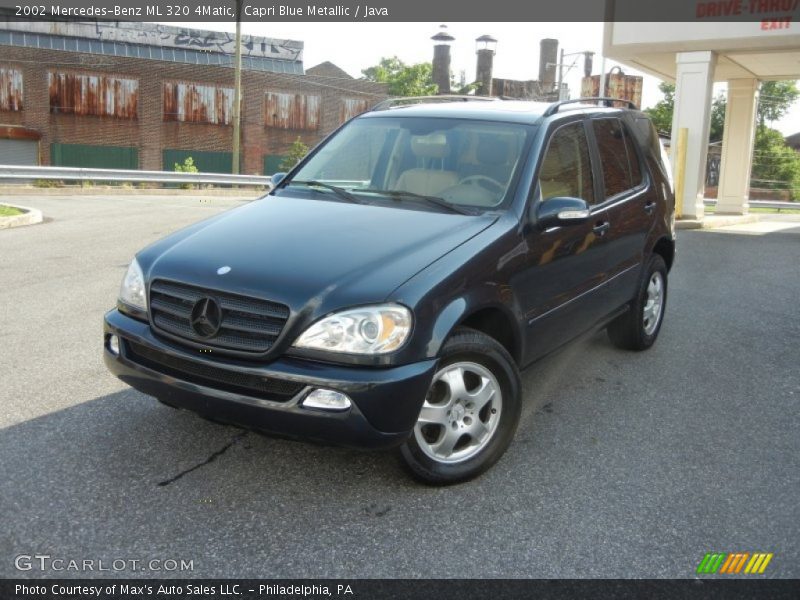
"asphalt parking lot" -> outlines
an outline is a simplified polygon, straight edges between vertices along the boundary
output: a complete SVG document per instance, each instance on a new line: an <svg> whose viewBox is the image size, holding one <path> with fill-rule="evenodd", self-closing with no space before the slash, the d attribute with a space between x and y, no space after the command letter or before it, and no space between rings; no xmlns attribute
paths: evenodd
<svg viewBox="0 0 800 600"><path fill-rule="evenodd" d="M107 373L101 359L102 314L113 305L124 268L137 249L175 229L240 203L232 199L205 201L183 197L22 197L16 202L44 210L48 223L0 232L0 523L0 577L84 576L315 577L691 577L705 552L773 552L765 577L800 578L800 323L800 217L793 223L713 231L681 231L664 326L657 346L642 355L615 350L599 332L538 363L524 374L526 406L515 441L502 461L477 481L448 488L428 488L412 482L392 453L367 453L279 440L212 423L166 407L130 389ZM192 560L193 572L89 572L17 571L14 557L37 554L72 560Z"/></svg>

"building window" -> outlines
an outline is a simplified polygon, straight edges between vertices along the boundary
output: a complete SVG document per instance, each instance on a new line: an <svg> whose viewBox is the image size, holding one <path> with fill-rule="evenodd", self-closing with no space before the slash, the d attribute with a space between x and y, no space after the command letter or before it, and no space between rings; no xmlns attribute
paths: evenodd
<svg viewBox="0 0 800 600"><path fill-rule="evenodd" d="M265 125L272 128L315 131L319 128L321 113L321 96L266 92L265 97Z"/></svg>
<svg viewBox="0 0 800 600"><path fill-rule="evenodd" d="M0 67L0 110L5 111L21 111L23 108L23 76L21 71L12 68Z"/></svg>
<svg viewBox="0 0 800 600"><path fill-rule="evenodd" d="M233 66L233 55L192 50L182 51L179 55L167 48L119 42L78 39L55 35L10 31L0 31L0 45L59 50L75 50L88 53L121 56L129 56L195 64L208 64L209 60L217 64ZM282 73L303 74L303 61L253 56L242 56L244 69Z"/></svg>
<svg viewBox="0 0 800 600"><path fill-rule="evenodd" d="M163 121L170 121L229 125L232 120L234 90L230 87L221 87L179 82L164 82L163 87Z"/></svg>
<svg viewBox="0 0 800 600"><path fill-rule="evenodd" d="M369 106L369 101L361 98L342 98L339 117L339 122L342 123L368 110Z"/></svg>
<svg viewBox="0 0 800 600"><path fill-rule="evenodd" d="M67 73L61 72L48 72L50 113L98 116L132 120L138 117L138 81L111 76Z"/></svg>

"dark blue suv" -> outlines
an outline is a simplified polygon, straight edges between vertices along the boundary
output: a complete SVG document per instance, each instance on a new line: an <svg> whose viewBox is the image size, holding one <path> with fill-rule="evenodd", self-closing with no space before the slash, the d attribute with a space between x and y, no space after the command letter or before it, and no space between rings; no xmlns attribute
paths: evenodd
<svg viewBox="0 0 800 600"><path fill-rule="evenodd" d="M495 463L509 446L519 419L522 397L519 371L584 332L605 326L614 345L635 351L651 347L660 331L667 291L667 275L674 259L674 199L658 136L646 115L635 110L568 102L555 104L435 98L383 104L345 124L319 145L287 175L276 175L268 196L174 233L137 253L124 279L117 307L105 316L104 353L107 367L123 381L169 405L195 411L209 418L277 434L361 447L398 447L412 474L429 483L450 483L474 477Z"/></svg>

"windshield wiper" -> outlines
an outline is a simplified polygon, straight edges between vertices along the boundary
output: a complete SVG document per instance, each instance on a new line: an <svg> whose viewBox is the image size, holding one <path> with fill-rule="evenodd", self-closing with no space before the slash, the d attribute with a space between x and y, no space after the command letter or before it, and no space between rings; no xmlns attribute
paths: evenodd
<svg viewBox="0 0 800 600"><path fill-rule="evenodd" d="M475 212L448 202L439 197L423 195L412 192L400 190L392 190L372 189L369 188L365 189L358 189L359 192L382 194L400 202L404 198L409 199L422 200L432 204L459 214L474 216Z"/></svg>
<svg viewBox="0 0 800 600"><path fill-rule="evenodd" d="M363 202L343 188L333 185L314 180L290 180L287 185L297 184L301 185L305 185L309 187L321 187L333 191L338 197L357 204L365 204Z"/></svg>

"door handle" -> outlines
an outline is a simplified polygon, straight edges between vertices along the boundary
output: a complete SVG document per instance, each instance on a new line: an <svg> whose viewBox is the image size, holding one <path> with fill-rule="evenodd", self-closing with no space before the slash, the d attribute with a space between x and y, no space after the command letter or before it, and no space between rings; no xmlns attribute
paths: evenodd
<svg viewBox="0 0 800 600"><path fill-rule="evenodd" d="M651 201L647 203L646 203L643 208L648 215L651 215L655 209L656 205L656 201Z"/></svg>
<svg viewBox="0 0 800 600"><path fill-rule="evenodd" d="M593 229L593 231L597 236L602 237L610 228L610 223L607 221L597 223Z"/></svg>

